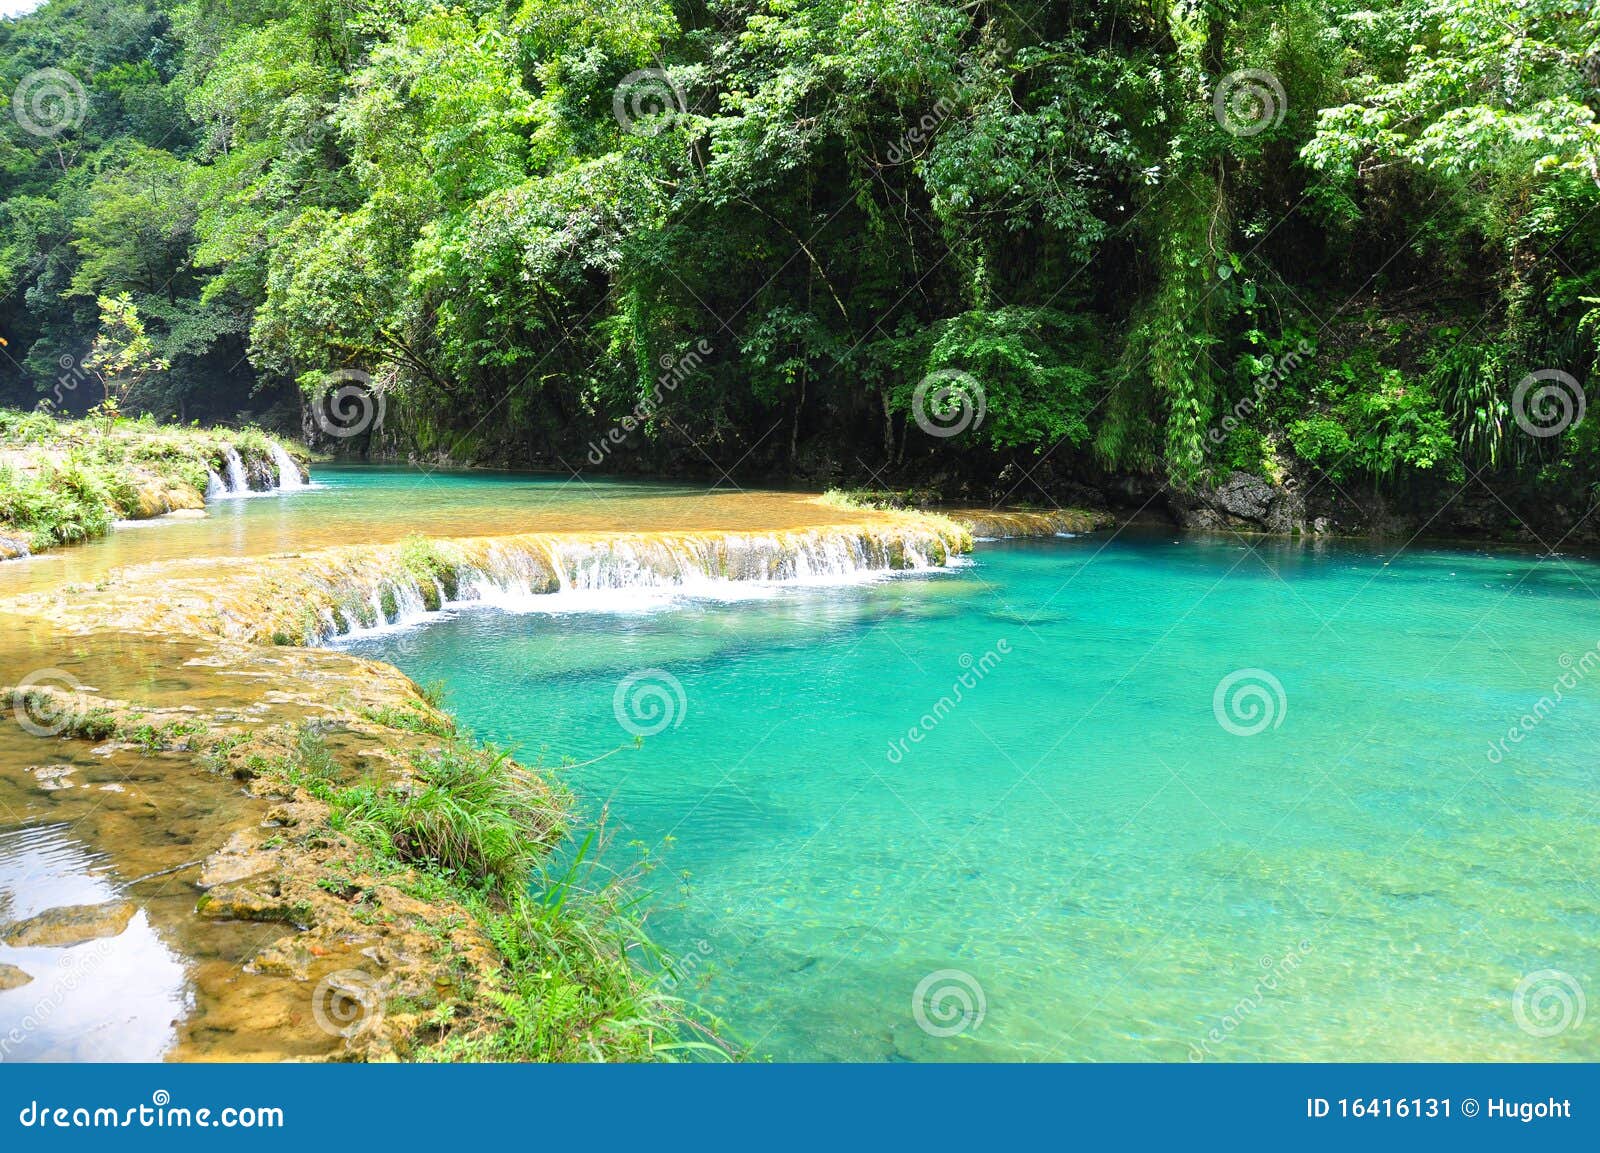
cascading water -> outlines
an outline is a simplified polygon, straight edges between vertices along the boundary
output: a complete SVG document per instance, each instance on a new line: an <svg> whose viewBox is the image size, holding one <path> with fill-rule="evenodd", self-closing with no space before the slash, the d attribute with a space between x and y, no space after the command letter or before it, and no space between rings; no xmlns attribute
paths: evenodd
<svg viewBox="0 0 1600 1153"><path fill-rule="evenodd" d="M258 495L250 488L249 474L242 458L234 446L225 444L221 449L223 468L222 475L209 469L205 496L207 500ZM299 467L287 451L277 443L269 442L268 451L276 467L277 483L266 490L279 492L302 490L309 487L303 479Z"/></svg>
<svg viewBox="0 0 1600 1153"><path fill-rule="evenodd" d="M305 488L298 466L284 448L275 442L270 442L269 450L278 470L278 488L283 491L297 490Z"/></svg>
<svg viewBox="0 0 1600 1153"><path fill-rule="evenodd" d="M436 578L392 571L329 571L322 587L336 598L337 607L319 616L319 639L363 634L422 621L446 605L477 604L515 612L569 611L587 608L614 611L661 606L678 596L741 599L775 596L780 585L854 582L880 578L894 572L936 569L947 566L957 545L923 529L871 533L843 527L765 535L707 534L606 539L531 537L470 542L455 567L449 592Z"/></svg>
<svg viewBox="0 0 1600 1153"><path fill-rule="evenodd" d="M241 495L249 492L249 486L242 460L232 445L224 445L222 451L225 469L227 495Z"/></svg>

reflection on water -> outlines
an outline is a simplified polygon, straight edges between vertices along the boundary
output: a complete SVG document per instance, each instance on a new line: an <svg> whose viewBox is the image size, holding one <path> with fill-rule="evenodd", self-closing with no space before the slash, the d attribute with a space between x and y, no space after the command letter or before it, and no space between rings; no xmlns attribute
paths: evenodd
<svg viewBox="0 0 1600 1153"><path fill-rule="evenodd" d="M130 919L115 914L125 900L111 877L107 857L90 851L63 823L0 831L0 971L9 967L11 976L0 993L0 1059L12 1061L146 1061L159 1059L175 1040L174 1022L192 1005L182 961L157 935L144 908L135 908ZM40 927L34 934L54 941L19 945L5 943L23 926ZM77 924L51 925L53 911L80 907Z"/></svg>
<svg viewBox="0 0 1600 1153"><path fill-rule="evenodd" d="M293 928L282 925L197 918L199 864L234 834L265 819L266 802L246 795L228 778L208 774L186 753L150 754L139 748L28 735L7 712L0 726L0 939L0 1060L296 1059L324 1056L338 1040L317 1027L302 983L286 977L245 976L245 963ZM283 680L271 650L219 677L201 648L91 635L65 641L50 659L109 696L129 692L146 704L177 708L226 704L268 724L290 719L296 706L262 702Z"/></svg>

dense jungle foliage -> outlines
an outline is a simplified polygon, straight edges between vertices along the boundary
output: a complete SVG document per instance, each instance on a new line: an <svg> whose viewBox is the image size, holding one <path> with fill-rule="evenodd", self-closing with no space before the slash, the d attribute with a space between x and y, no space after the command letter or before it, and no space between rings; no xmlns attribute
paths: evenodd
<svg viewBox="0 0 1600 1153"><path fill-rule="evenodd" d="M1579 419L1600 330L1600 14L1587 0L1084 0L55 0L0 27L0 87L11 110L0 140L0 400L84 410L101 390L77 385L108 306L128 296L162 366L126 391L123 407L186 420L298 415L350 379L379 394L384 419L352 447L503 463L860 479L951 470L1010 477L1020 498L1038 469L1147 476L1186 487L1235 469L1271 477L1305 469L1338 485L1390 488L1479 476L1591 499L1600 464L1600 418Z"/></svg>

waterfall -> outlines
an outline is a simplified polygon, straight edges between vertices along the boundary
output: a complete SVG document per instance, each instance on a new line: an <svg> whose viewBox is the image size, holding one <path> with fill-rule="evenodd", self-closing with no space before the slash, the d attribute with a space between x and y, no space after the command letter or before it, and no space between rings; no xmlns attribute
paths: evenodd
<svg viewBox="0 0 1600 1153"><path fill-rule="evenodd" d="M451 571L442 583L435 575L412 575L387 558L331 567L318 574L318 585L335 599L335 610L320 616L318 639L363 634L421 622L445 608L473 604L514 612L631 611L664 608L686 596L730 601L776 597L786 586L853 583L881 579L895 572L939 569L955 563L965 540L916 526L882 528L843 526L756 535L717 533L609 537L535 535L450 542L440 549Z"/></svg>
<svg viewBox="0 0 1600 1153"><path fill-rule="evenodd" d="M220 449L224 470L221 475L209 470L205 497L210 500L226 497L239 497L259 495L250 488L249 473L237 449L229 443ZM297 491L309 487L303 479L299 467L289 453L277 442L269 442L268 451L276 466L277 478L276 486L268 485L267 491Z"/></svg>
<svg viewBox="0 0 1600 1153"><path fill-rule="evenodd" d="M232 445L224 445L222 449L226 476L226 490L228 495L241 495L249 492L249 487L242 460Z"/></svg>
<svg viewBox="0 0 1600 1153"><path fill-rule="evenodd" d="M284 448L276 442L270 442L270 453L277 466L279 479L278 486L280 490L285 491L302 489L306 486L302 479L298 466Z"/></svg>
<svg viewBox="0 0 1600 1153"><path fill-rule="evenodd" d="M787 586L877 580L898 572L944 569L961 564L971 535L948 519L907 515L879 523L832 525L767 533L559 534L540 533L413 542L402 545L350 546L260 558L227 569L227 579L219 583L211 572L167 580L166 594L144 607L149 620L164 628L201 629L250 643L316 643L347 635L407 627L471 604L519 612L630 611L670 607L688 598L731 600L777 598Z"/></svg>

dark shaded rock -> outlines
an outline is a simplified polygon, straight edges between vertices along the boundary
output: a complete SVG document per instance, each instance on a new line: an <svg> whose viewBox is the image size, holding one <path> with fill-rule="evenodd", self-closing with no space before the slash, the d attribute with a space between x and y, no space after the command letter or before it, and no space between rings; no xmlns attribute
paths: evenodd
<svg viewBox="0 0 1600 1153"><path fill-rule="evenodd" d="M1256 532L1285 533L1313 531L1307 520L1305 504L1293 482L1275 484L1262 477L1235 471L1217 486L1186 492L1169 493L1169 505L1182 527L1193 529L1229 528Z"/></svg>

